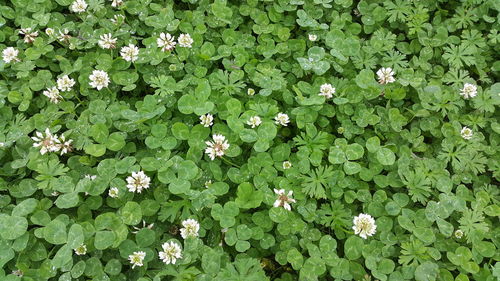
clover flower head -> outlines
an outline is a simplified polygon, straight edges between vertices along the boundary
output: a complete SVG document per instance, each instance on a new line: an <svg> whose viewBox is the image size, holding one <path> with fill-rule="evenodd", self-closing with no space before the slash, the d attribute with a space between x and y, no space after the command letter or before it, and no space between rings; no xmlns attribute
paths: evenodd
<svg viewBox="0 0 500 281"><path fill-rule="evenodd" d="M252 118L251 116L247 122L247 124L253 128L257 127L258 126L262 123L261 118L258 116L252 116Z"/></svg>
<svg viewBox="0 0 500 281"><path fill-rule="evenodd" d="M74 79L70 78L68 75L64 75L64 76L58 78L56 83L59 90L63 92L68 91L70 91L75 84L76 83Z"/></svg>
<svg viewBox="0 0 500 281"><path fill-rule="evenodd" d="M290 117L286 114L281 112L277 114L274 119L276 124L279 124L283 126L287 126L290 121L289 118Z"/></svg>
<svg viewBox="0 0 500 281"><path fill-rule="evenodd" d="M129 44L128 46L125 46L121 48L120 53L121 57L125 60L131 62L135 62L138 58L139 52L139 48L133 44Z"/></svg>
<svg viewBox="0 0 500 281"><path fill-rule="evenodd" d="M375 235L377 226L376 226L374 218L368 214L364 214L362 213L357 216L354 217L353 222L354 226L353 227L353 231L354 229L356 235L358 235L358 233L361 238L365 239L369 236Z"/></svg>
<svg viewBox="0 0 500 281"><path fill-rule="evenodd" d="M291 190L287 192L283 189L274 189L274 193L278 196L276 200L273 205L275 207L282 207L287 210L291 212L291 207L290 203L294 203L297 201L291 197L293 196L293 191Z"/></svg>
<svg viewBox="0 0 500 281"><path fill-rule="evenodd" d="M60 155L63 155L73 151L73 147L72 144L73 140L72 139L66 140L65 136L63 135L60 136L59 141L56 145L58 146L58 150L60 153Z"/></svg>
<svg viewBox="0 0 500 281"><path fill-rule="evenodd" d="M465 126L461 129L461 132L460 132L463 139L468 140L469 140L473 137L473 133L472 129L469 128Z"/></svg>
<svg viewBox="0 0 500 281"><path fill-rule="evenodd" d="M175 41L175 37L168 33L164 33L162 32L157 40L157 46L161 48L163 52L172 51L175 47L176 43Z"/></svg>
<svg viewBox="0 0 500 281"><path fill-rule="evenodd" d="M460 95L465 99L467 99L475 97L477 94L477 86L473 84L467 83L466 82L460 92Z"/></svg>
<svg viewBox="0 0 500 281"><path fill-rule="evenodd" d="M282 165L283 169L290 169L292 167L292 163L289 161L284 161Z"/></svg>
<svg viewBox="0 0 500 281"><path fill-rule="evenodd" d="M460 239L462 238L464 234L462 230L458 229L454 232L454 234L455 238Z"/></svg>
<svg viewBox="0 0 500 281"><path fill-rule="evenodd" d="M395 72L391 69L393 68L380 68L377 72L378 80L379 84L383 84L382 85L395 82L395 78L393 77L395 74Z"/></svg>
<svg viewBox="0 0 500 281"><path fill-rule="evenodd" d="M39 33L37 32L39 31L30 31L33 29L29 28L24 28L19 31L19 33L22 35L24 35L24 42L27 43L31 43L35 40Z"/></svg>
<svg viewBox="0 0 500 281"><path fill-rule="evenodd" d="M217 134L212 135L213 141L206 141L207 148L205 149L205 153L209 155L210 159L213 160L217 157L222 157L225 153L225 151L229 148L229 144L223 135Z"/></svg>
<svg viewBox="0 0 500 281"><path fill-rule="evenodd" d="M187 219L182 222L183 228L180 229L180 233L183 239L185 239L189 237L197 237L200 227L200 225L196 220L192 219Z"/></svg>
<svg viewBox="0 0 500 281"><path fill-rule="evenodd" d="M99 39L98 44L101 48L106 49L112 49L116 47L117 38L113 38L111 33L107 33L100 36L100 41Z"/></svg>
<svg viewBox="0 0 500 281"><path fill-rule="evenodd" d="M320 91L319 95L322 96L323 96L327 99L329 99L333 97L333 95L336 91L336 90L331 84L327 83L320 85Z"/></svg>
<svg viewBox="0 0 500 281"><path fill-rule="evenodd" d="M2 51L2 58L5 63L18 62L19 60L18 58L19 50L16 49L12 47L8 47Z"/></svg>
<svg viewBox="0 0 500 281"><path fill-rule="evenodd" d="M252 88L248 88L247 91L247 95L251 96L255 95L255 90Z"/></svg>
<svg viewBox="0 0 500 281"><path fill-rule="evenodd" d="M83 0L77 0L73 2L70 7L70 10L76 13L81 13L85 12L88 6L86 2Z"/></svg>
<svg viewBox="0 0 500 281"><path fill-rule="evenodd" d="M108 196L112 198L117 198L119 195L119 189L116 187L111 187L108 192Z"/></svg>
<svg viewBox="0 0 500 281"><path fill-rule="evenodd" d="M106 71L100 70L93 70L92 74L88 77L91 82L89 84L90 86L97 89L98 91L109 86L110 80L108 75Z"/></svg>
<svg viewBox="0 0 500 281"><path fill-rule="evenodd" d="M85 255L87 251L87 248L85 244L82 244L75 249L74 250L76 255Z"/></svg>
<svg viewBox="0 0 500 281"><path fill-rule="evenodd" d="M177 260L178 259L182 258L182 253L180 245L176 242L170 241L171 242L166 242L162 244L162 251L159 252L159 258L166 264L175 264Z"/></svg>
<svg viewBox="0 0 500 281"><path fill-rule="evenodd" d="M317 35L313 34L308 34L308 39L313 42L317 40Z"/></svg>
<svg viewBox="0 0 500 281"><path fill-rule="evenodd" d="M143 262L146 255L146 253L142 251L136 251L138 252L133 252L133 254L129 255L128 259L132 265L132 268L135 268L135 266L139 266L139 267L143 266Z"/></svg>
<svg viewBox="0 0 500 281"><path fill-rule="evenodd" d="M124 1L122 0L110 0L112 1L111 6L115 8L120 7L122 4L123 6Z"/></svg>
<svg viewBox="0 0 500 281"><path fill-rule="evenodd" d="M53 28L47 28L46 27L45 32L48 36L52 36L56 33L55 32Z"/></svg>
<svg viewBox="0 0 500 281"><path fill-rule="evenodd" d="M52 87L50 88L49 88L44 91L43 90L43 95L49 98L49 101L56 104L60 102L62 99L62 95L61 97L59 90L58 91L57 87Z"/></svg>
<svg viewBox="0 0 500 281"><path fill-rule="evenodd" d="M179 46L189 48L191 48L194 41L189 34L180 34L178 38L178 42Z"/></svg>
<svg viewBox="0 0 500 281"><path fill-rule="evenodd" d="M33 145L33 147L39 147L40 149L40 153L43 155L48 152L55 152L59 150L59 146L57 145L61 142L60 141L57 136L58 135L54 135L50 132L49 128L46 128L45 132L45 136L44 134L40 132L35 132L36 136L30 138L36 142Z"/></svg>
<svg viewBox="0 0 500 281"><path fill-rule="evenodd" d="M213 119L214 121L213 115L210 114L200 115L200 124L201 124L205 127L209 127L213 125Z"/></svg>
<svg viewBox="0 0 500 281"><path fill-rule="evenodd" d="M130 192L134 192L141 193L143 189L147 189L149 188L151 179L142 171L138 171L140 172L133 172L131 176L127 177L126 182L127 180L127 187Z"/></svg>

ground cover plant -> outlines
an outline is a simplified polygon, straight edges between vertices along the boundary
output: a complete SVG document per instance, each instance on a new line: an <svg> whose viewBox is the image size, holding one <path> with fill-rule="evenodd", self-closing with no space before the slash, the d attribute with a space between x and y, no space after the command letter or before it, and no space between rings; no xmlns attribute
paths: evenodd
<svg viewBox="0 0 500 281"><path fill-rule="evenodd" d="M232 281L291 280L491 281L500 279L499 135L500 125L496 108L500 102L499 63L500 42L498 0L128 0L13 0L0 2L0 227L0 280L161 280Z"/></svg>

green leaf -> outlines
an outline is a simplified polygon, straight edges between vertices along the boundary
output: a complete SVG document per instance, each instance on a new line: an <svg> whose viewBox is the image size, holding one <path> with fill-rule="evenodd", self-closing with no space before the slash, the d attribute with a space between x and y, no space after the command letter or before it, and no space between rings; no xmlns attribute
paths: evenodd
<svg viewBox="0 0 500 281"><path fill-rule="evenodd" d="M382 148L378 150L377 149L376 156L377 160L383 165L390 166L388 165L393 165L395 161L395 155L390 149L386 148Z"/></svg>
<svg viewBox="0 0 500 281"><path fill-rule="evenodd" d="M362 238L355 236L350 236L346 241L344 245L344 249L346 257L350 260L355 260L362 256L361 255L364 245Z"/></svg>
<svg viewBox="0 0 500 281"><path fill-rule="evenodd" d="M9 216L4 214L0 214L0 234L3 239L8 240L13 240L23 235L27 230L28 226L28 222L25 217L13 216Z"/></svg>
<svg viewBox="0 0 500 281"><path fill-rule="evenodd" d="M108 138L106 142L106 148L112 151L120 151L125 145L125 138L122 133L116 132L114 133L112 133Z"/></svg>
<svg viewBox="0 0 500 281"><path fill-rule="evenodd" d="M415 271L415 280L418 281L435 281L438 275L439 270L439 266L437 264L427 261L418 266Z"/></svg>
<svg viewBox="0 0 500 281"><path fill-rule="evenodd" d="M101 250L102 250L106 249L112 245L115 239L115 234L111 231L97 231L95 235L94 245L96 249Z"/></svg>
<svg viewBox="0 0 500 281"><path fill-rule="evenodd" d="M65 209L77 206L79 201L79 197L77 192L72 192L70 193L64 194L59 196L55 202L55 203L58 208Z"/></svg>
<svg viewBox="0 0 500 281"><path fill-rule="evenodd" d="M123 222L124 223L128 225L134 225L138 224L141 220L142 216L142 211L139 204L135 202L131 201L130 201L125 204L125 205L120 211L120 216Z"/></svg>
<svg viewBox="0 0 500 281"><path fill-rule="evenodd" d="M55 219L50 222L43 230L43 235L46 241L52 244L58 245L59 244L63 244L67 242L67 240L66 225L61 221L57 219Z"/></svg>
<svg viewBox="0 0 500 281"><path fill-rule="evenodd" d="M259 207L264 197L263 192L259 190L254 189L252 184L245 182L246 183L242 183L238 186L237 193L237 197L235 201L239 208L250 209Z"/></svg>

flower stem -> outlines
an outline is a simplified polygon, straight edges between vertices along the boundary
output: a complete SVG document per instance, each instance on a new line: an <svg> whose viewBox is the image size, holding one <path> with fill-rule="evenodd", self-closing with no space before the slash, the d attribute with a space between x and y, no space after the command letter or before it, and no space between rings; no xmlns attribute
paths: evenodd
<svg viewBox="0 0 500 281"><path fill-rule="evenodd" d="M242 167L238 165L225 158L226 157L221 157L222 160L226 163L232 166L239 168L240 168Z"/></svg>

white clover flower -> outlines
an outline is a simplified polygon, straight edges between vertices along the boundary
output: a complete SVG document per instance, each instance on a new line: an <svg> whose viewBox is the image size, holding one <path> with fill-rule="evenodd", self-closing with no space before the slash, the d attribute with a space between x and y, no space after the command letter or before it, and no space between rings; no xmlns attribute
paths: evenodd
<svg viewBox="0 0 500 281"><path fill-rule="evenodd" d="M24 35L24 42L27 43L31 43L35 40L38 35L38 31L31 32L31 28L24 28L19 31L19 35L20 34Z"/></svg>
<svg viewBox="0 0 500 281"><path fill-rule="evenodd" d="M193 47L192 46L193 40L189 34L180 34L178 38L178 42L179 46L189 48Z"/></svg>
<svg viewBox="0 0 500 281"><path fill-rule="evenodd" d="M60 155L63 155L69 152L73 151L72 142L74 141L71 139L70 138L67 142L64 135L61 135L60 139L59 137L59 142L57 145L59 149Z"/></svg>
<svg viewBox="0 0 500 281"><path fill-rule="evenodd" d="M275 194L279 195L273 205L275 207L282 207L287 210L291 212L291 207L290 203L294 203L297 201L291 197L293 196L293 190L288 191L288 193L283 189L274 189Z"/></svg>
<svg viewBox="0 0 500 281"><path fill-rule="evenodd" d="M395 75L394 70L393 72L392 68L380 68L377 72L378 80L379 84L386 84L395 82L395 78L392 76Z"/></svg>
<svg viewBox="0 0 500 281"><path fill-rule="evenodd" d="M88 174L83 178L88 179L92 181L96 179L98 177L96 175L92 175Z"/></svg>
<svg viewBox="0 0 500 281"><path fill-rule="evenodd" d="M44 95L49 98L49 101L56 104L60 102L62 99L62 95L61 97L59 90L56 88L58 87L51 87L44 91L43 90L43 95Z"/></svg>
<svg viewBox="0 0 500 281"><path fill-rule="evenodd" d="M331 84L325 83L320 86L320 91L319 95L322 96L323 96L327 99L329 99L333 97L333 95L336 91L336 90Z"/></svg>
<svg viewBox="0 0 500 281"><path fill-rule="evenodd" d="M276 124L279 124L283 126L288 126L286 125L290 122L289 120L289 116L286 114L280 112L280 113L276 114L278 115L274 118Z"/></svg>
<svg viewBox="0 0 500 281"><path fill-rule="evenodd" d="M473 137L473 133L472 129L468 128L469 127L464 126L461 131L460 133L461 133L462 138L466 139L464 140L469 140Z"/></svg>
<svg viewBox="0 0 500 281"><path fill-rule="evenodd" d="M111 18L111 22L114 24L116 24L123 21L125 18L126 17L120 14L117 15L114 15L112 20Z"/></svg>
<svg viewBox="0 0 500 281"><path fill-rule="evenodd" d="M121 48L120 53L123 59L130 62L135 62L138 58L139 52L139 48L136 46L132 44L127 45L129 46L125 46Z"/></svg>
<svg viewBox="0 0 500 281"><path fill-rule="evenodd" d="M213 125L213 119L214 121L213 115L209 114L204 115L200 116L200 124L201 124L205 127L209 127Z"/></svg>
<svg viewBox="0 0 500 281"><path fill-rule="evenodd" d="M90 86L97 89L98 90L108 87L110 80L108 75L105 71L99 70L93 70L92 74L88 77L91 82L89 84Z"/></svg>
<svg viewBox="0 0 500 281"><path fill-rule="evenodd" d="M255 90L252 88L248 88L247 91L247 95L252 96L255 94Z"/></svg>
<svg viewBox="0 0 500 281"><path fill-rule="evenodd" d="M59 150L59 146L58 145L60 141L59 140L57 136L58 135L53 135L47 127L45 131L45 136L40 132L36 132L36 137L31 137L35 142L32 147L40 147L40 153L43 155L48 152L55 152Z"/></svg>
<svg viewBox="0 0 500 281"><path fill-rule="evenodd" d="M87 3L83 0L77 0L73 2L70 7L70 10L76 13L81 13L85 12L87 7L88 7Z"/></svg>
<svg viewBox="0 0 500 281"><path fill-rule="evenodd" d="M209 180L204 183L205 188L209 188L211 186L212 182L213 181Z"/></svg>
<svg viewBox="0 0 500 281"><path fill-rule="evenodd" d="M292 163L289 161L284 161L282 165L283 169L290 169L292 167Z"/></svg>
<svg viewBox="0 0 500 281"><path fill-rule="evenodd" d="M160 33L159 39L158 37L157 40L157 44L164 52L173 50L176 44L175 39L175 37L168 33Z"/></svg>
<svg viewBox="0 0 500 281"><path fill-rule="evenodd" d="M59 31L58 40L62 42L64 41L68 41L71 37L72 36L68 34L69 32L69 30L67 29L62 30L64 31Z"/></svg>
<svg viewBox="0 0 500 281"><path fill-rule="evenodd" d="M462 230L459 229L455 231L454 234L455 238L460 239L462 238L464 234Z"/></svg>
<svg viewBox="0 0 500 281"><path fill-rule="evenodd" d="M217 157L222 157L225 153L225 152L229 147L230 146L224 136L219 134L215 134L212 136L213 140L214 141L206 141L207 148L205 149L205 153L209 155L210 159L213 160Z"/></svg>
<svg viewBox="0 0 500 281"><path fill-rule="evenodd" d="M53 191L51 194L51 196L55 197L59 195L60 193L56 191Z"/></svg>
<svg viewBox="0 0 500 281"><path fill-rule="evenodd" d="M108 196L112 198L117 198L119 195L119 189L116 187L111 187L108 192Z"/></svg>
<svg viewBox="0 0 500 281"><path fill-rule="evenodd" d="M123 0L110 0L112 1L111 6L115 8L119 7L119 6L123 5Z"/></svg>
<svg viewBox="0 0 500 281"><path fill-rule="evenodd" d="M146 253L142 251L136 251L138 252L133 252L133 254L128 257L129 260L132 265L132 269L136 267L134 266L139 266L139 267L143 266L143 262L146 255Z"/></svg>
<svg viewBox="0 0 500 281"><path fill-rule="evenodd" d="M16 49L12 47L8 47L2 51L2 58L5 63L18 62L19 60L18 58L19 50Z"/></svg>
<svg viewBox="0 0 500 281"><path fill-rule="evenodd" d="M46 27L45 32L48 36L52 36L56 33L55 32L53 28L47 28Z"/></svg>
<svg viewBox="0 0 500 281"><path fill-rule="evenodd" d="M477 88L474 84L466 83L465 83L462 89L461 88L460 94L463 98L467 99L475 97L477 94Z"/></svg>
<svg viewBox="0 0 500 281"><path fill-rule="evenodd" d="M374 218L370 215L362 213L355 217L354 216L353 223L354 225L352 229L354 230L356 235L359 234L359 236L363 238L363 239L367 239L368 235L369 236L375 235L377 226L376 226Z"/></svg>
<svg viewBox="0 0 500 281"><path fill-rule="evenodd" d="M0 148L5 147L5 143L4 142L0 142Z"/></svg>
<svg viewBox="0 0 500 281"><path fill-rule="evenodd" d="M74 250L76 255L85 255L87 251L87 248L85 244L82 244L75 249Z"/></svg>
<svg viewBox="0 0 500 281"><path fill-rule="evenodd" d="M22 270L18 269L17 269L13 271L12 270L12 274L19 277L23 277L24 273Z"/></svg>
<svg viewBox="0 0 500 281"><path fill-rule="evenodd" d="M68 77L70 76L67 75L65 75L57 79L57 86L59 90L64 92L66 91L70 91L75 84L76 83L74 79Z"/></svg>
<svg viewBox="0 0 500 281"><path fill-rule="evenodd" d="M100 41L99 39L98 44L101 48L106 49L112 49L116 47L117 38L113 38L111 33L107 33L109 34L104 34L100 36Z"/></svg>
<svg viewBox="0 0 500 281"><path fill-rule="evenodd" d="M166 264L175 264L177 260L178 259L182 258L181 248L180 248L179 244L176 243L172 241L171 242L167 242L162 244L162 249L164 250L159 252L159 258Z"/></svg>
<svg viewBox="0 0 500 281"><path fill-rule="evenodd" d="M142 171L138 171L140 172L133 172L131 176L127 177L126 182L127 180L127 188L128 188L130 192L134 192L141 193L143 189L147 189L149 188L151 179Z"/></svg>
<svg viewBox="0 0 500 281"><path fill-rule="evenodd" d="M309 34L308 37L309 40L313 42L317 40L317 35L313 34Z"/></svg>
<svg viewBox="0 0 500 281"><path fill-rule="evenodd" d="M258 126L262 123L261 118L258 116L252 116L247 122L247 124L251 126L253 128L257 127Z"/></svg>
<svg viewBox="0 0 500 281"><path fill-rule="evenodd" d="M196 220L192 219L187 219L182 222L183 228L180 229L180 233L183 239L185 239L189 237L198 237L198 233L200 228L200 225Z"/></svg>

